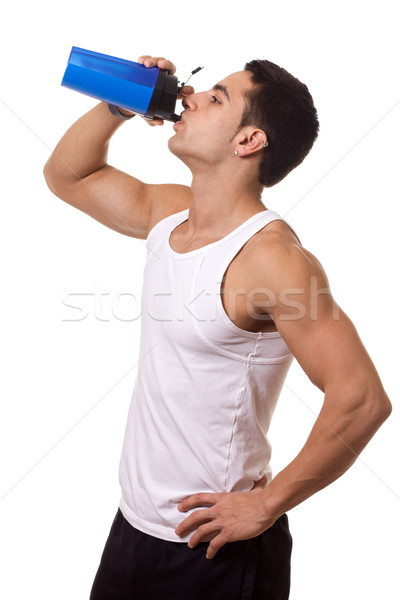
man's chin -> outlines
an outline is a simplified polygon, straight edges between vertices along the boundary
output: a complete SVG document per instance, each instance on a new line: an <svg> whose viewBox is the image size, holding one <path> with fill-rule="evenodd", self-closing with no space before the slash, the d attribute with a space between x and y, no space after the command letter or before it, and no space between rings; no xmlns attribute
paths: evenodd
<svg viewBox="0 0 400 600"><path fill-rule="evenodd" d="M181 153L180 150L179 145L176 141L176 134L170 137L168 141L168 148L170 152L179 158L181 157Z"/></svg>

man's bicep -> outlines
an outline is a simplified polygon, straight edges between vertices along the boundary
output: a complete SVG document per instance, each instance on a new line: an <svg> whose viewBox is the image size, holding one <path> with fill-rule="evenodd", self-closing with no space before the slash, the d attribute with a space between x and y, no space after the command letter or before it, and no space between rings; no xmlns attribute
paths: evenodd
<svg viewBox="0 0 400 600"><path fill-rule="evenodd" d="M313 319L307 310L303 316L293 320L279 320L275 321L278 330L292 351L294 356L311 381L320 389L326 393L331 388L346 390L356 388L374 368L371 360L361 340L353 323L346 314L332 298L325 298L319 302L319 310Z"/></svg>
<svg viewBox="0 0 400 600"><path fill-rule="evenodd" d="M270 276L271 270L269 272L273 294L275 301L268 311L274 319L275 325L302 368L313 383L320 389L326 392L328 387L345 389L354 388L372 371L376 372L373 364L351 320L334 300L325 271L317 259L305 249L291 248L283 253L275 266L275 275Z"/></svg>

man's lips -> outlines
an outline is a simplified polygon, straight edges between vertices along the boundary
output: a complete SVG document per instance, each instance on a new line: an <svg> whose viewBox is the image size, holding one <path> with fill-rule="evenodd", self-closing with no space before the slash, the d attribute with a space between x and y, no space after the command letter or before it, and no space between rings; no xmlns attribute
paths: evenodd
<svg viewBox="0 0 400 600"><path fill-rule="evenodd" d="M176 130L178 128L183 126L184 124L184 122L182 118L181 119L181 120L174 123L172 128Z"/></svg>

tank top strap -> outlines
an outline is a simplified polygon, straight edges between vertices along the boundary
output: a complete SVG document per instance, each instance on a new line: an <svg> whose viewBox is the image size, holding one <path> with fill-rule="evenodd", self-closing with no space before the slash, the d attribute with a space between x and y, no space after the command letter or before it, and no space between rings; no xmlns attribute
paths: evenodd
<svg viewBox="0 0 400 600"><path fill-rule="evenodd" d="M210 278L221 281L228 266L236 255L250 238L271 222L277 220L281 220L287 224L297 238L301 245L299 237L289 223L275 211L267 208L266 210L256 214L225 238L219 241L224 243L212 245L208 252L207 268L213 272L212 276L209 270Z"/></svg>

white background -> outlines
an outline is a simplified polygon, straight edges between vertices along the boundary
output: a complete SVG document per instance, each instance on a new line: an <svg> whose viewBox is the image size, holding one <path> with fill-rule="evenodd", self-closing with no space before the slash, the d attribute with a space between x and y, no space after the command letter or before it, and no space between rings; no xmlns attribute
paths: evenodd
<svg viewBox="0 0 400 600"><path fill-rule="evenodd" d="M398 21L395 2L274 2L202 3L71 1L63 5L42 0L32 2L8 3L2 15L0 98L1 163L2 353L0 436L1 473L0 490L1 597L10 600L26 598L86 600L119 499L118 464L129 401L137 370L140 307L131 303L140 294L145 254L145 242L115 233L53 196L42 176L43 165L67 128L98 101L60 86L72 45L133 60L143 53L165 55L175 61L181 81L198 65L207 67L192 80L197 90L206 89L253 58L269 58L308 84L319 113L321 133L307 160L281 183L263 194L265 205L285 217L325 267L335 299L353 321L376 366L395 409L350 471L336 482L289 512L293 543L291 600L398 598L398 549L400 496L398 427L399 289L398 283L400 90L398 72ZM140 118L125 123L110 142L109 163L148 182L190 182L190 173L166 148L173 124L151 129ZM284 467L301 449L324 398L294 362L287 379L271 429L274 473ZM67 295L79 293L83 313L65 306Z"/></svg>

